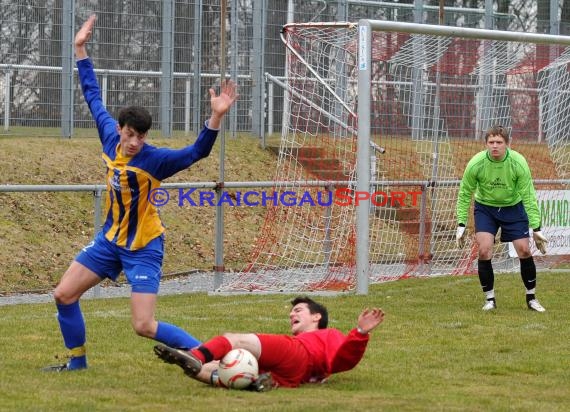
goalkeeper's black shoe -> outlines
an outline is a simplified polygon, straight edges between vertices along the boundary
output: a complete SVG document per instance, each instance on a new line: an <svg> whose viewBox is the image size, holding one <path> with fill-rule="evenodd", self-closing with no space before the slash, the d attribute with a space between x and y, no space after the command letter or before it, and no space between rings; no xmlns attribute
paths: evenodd
<svg viewBox="0 0 570 412"><path fill-rule="evenodd" d="M165 345L159 344L154 347L155 354L166 363L175 364L179 366L183 369L185 374L191 377L196 377L201 370L202 366L202 362L189 352L184 350L172 348Z"/></svg>

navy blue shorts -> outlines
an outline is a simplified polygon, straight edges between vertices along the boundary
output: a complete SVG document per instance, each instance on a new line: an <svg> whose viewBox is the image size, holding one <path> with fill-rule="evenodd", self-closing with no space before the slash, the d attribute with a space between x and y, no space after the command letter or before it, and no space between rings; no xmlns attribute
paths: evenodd
<svg viewBox="0 0 570 412"><path fill-rule="evenodd" d="M133 292L140 293L158 293L164 251L164 238L160 236L154 239L144 248L132 251L118 246L106 239L101 231L93 241L83 248L74 259L95 273L102 278L108 278L115 281L123 270Z"/></svg>
<svg viewBox="0 0 570 412"><path fill-rule="evenodd" d="M529 222L528 217L522 202L512 206L502 207L489 206L474 202L474 209L475 232L487 232L496 235L500 226L501 230L501 242L510 242L515 240L529 237Z"/></svg>

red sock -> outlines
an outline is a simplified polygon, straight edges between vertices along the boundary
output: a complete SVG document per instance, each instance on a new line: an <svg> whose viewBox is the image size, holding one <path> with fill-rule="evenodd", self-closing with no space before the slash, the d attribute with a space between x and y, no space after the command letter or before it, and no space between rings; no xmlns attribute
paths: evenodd
<svg viewBox="0 0 570 412"><path fill-rule="evenodd" d="M190 351L193 355L199 359L204 363L207 363L213 360L219 360L232 349L232 345L230 341L226 338L222 336L217 336L199 346L199 347Z"/></svg>

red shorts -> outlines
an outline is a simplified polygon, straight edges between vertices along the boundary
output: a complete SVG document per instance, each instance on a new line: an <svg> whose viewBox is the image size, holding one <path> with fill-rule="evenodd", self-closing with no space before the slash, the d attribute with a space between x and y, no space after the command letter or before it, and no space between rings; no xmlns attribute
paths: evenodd
<svg viewBox="0 0 570 412"><path fill-rule="evenodd" d="M260 372L271 372L273 380L280 386L287 387L296 387L300 385L305 377L310 366L308 353L304 346L298 341L287 335L263 334L257 334L261 344L261 354L259 360L259 366Z"/></svg>

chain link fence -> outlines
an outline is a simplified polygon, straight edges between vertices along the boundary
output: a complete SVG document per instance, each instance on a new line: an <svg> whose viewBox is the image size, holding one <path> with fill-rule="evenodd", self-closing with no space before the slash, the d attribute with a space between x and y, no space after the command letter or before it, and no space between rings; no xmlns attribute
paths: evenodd
<svg viewBox="0 0 570 412"><path fill-rule="evenodd" d="M0 16L0 135L72 136L93 135L93 123L78 86L72 46L75 33L90 14L97 13L98 21L87 51L94 62L105 103L111 113L116 113L120 107L131 104L145 105L154 118L153 129L163 136L196 133L209 113L209 88L219 85L222 71L239 83L240 100L226 120L229 133L249 132L259 136L280 131L283 106L283 91L279 86L270 84L269 78L282 78L285 70L285 49L280 38L281 27L288 22L329 21L357 21L360 17L408 22L438 23L439 13L437 2L417 0L385 1L225 0L126 0L119 2L104 0L0 0L2 12ZM446 7L445 24L482 28L492 20L494 27L522 30L528 22L518 16L472 8ZM223 4L227 7L223 25L220 18Z"/></svg>

